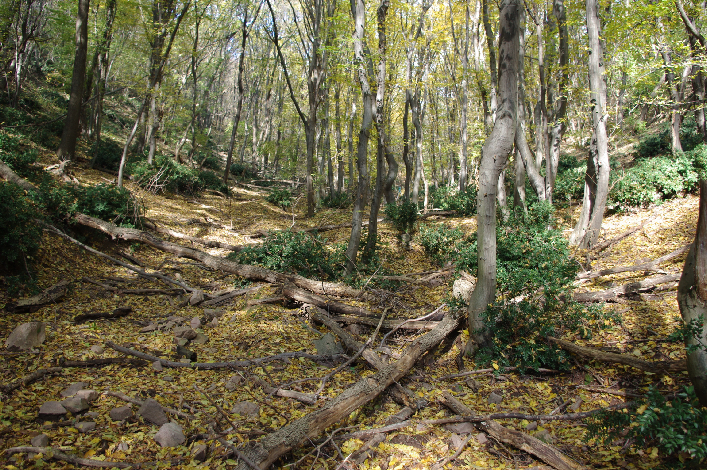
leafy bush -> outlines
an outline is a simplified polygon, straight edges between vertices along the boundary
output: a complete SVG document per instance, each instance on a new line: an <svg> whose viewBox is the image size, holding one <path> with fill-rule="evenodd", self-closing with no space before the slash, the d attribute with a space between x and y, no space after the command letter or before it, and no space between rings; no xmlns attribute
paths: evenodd
<svg viewBox="0 0 707 470"><path fill-rule="evenodd" d="M336 272L329 253L324 246L324 241L317 236L312 236L303 232L295 232L288 230L270 233L262 245L254 247L248 247L237 253L231 253L228 257L239 263L259 265L276 271L296 273L306 277L316 277L322 279L335 279Z"/></svg>
<svg viewBox="0 0 707 470"><path fill-rule="evenodd" d="M246 179L254 179L258 177L257 171L252 168L251 166L244 163L237 162L231 164L230 173L236 176Z"/></svg>
<svg viewBox="0 0 707 470"><path fill-rule="evenodd" d="M208 153L199 152L195 160L199 162L202 169L209 169L217 172L221 170L221 162L218 156L209 150Z"/></svg>
<svg viewBox="0 0 707 470"><path fill-rule="evenodd" d="M665 130L664 130L658 134L653 134L647 135L640 139L636 147L635 152L638 158L648 158L663 154L670 153L670 140L669 133Z"/></svg>
<svg viewBox="0 0 707 470"><path fill-rule="evenodd" d="M473 185L468 185L464 191L460 192L458 188L444 187L438 188L432 192L431 197L434 207L444 210L455 210L459 215L470 216L475 215L477 208L477 188Z"/></svg>
<svg viewBox="0 0 707 470"><path fill-rule="evenodd" d="M347 192L344 191L340 192L333 192L321 199L321 203L323 207L332 208L337 208L341 209L349 207L352 203L350 195Z"/></svg>
<svg viewBox="0 0 707 470"><path fill-rule="evenodd" d="M203 170L198 173L199 184L203 188L221 192L222 193L228 193L228 186L225 184L220 176L212 171L208 170Z"/></svg>
<svg viewBox="0 0 707 470"><path fill-rule="evenodd" d="M267 201L284 209L290 208L293 203L293 195L290 191L282 189L274 189L267 195L266 199Z"/></svg>
<svg viewBox="0 0 707 470"><path fill-rule="evenodd" d="M190 195L198 193L205 188L207 183L216 185L216 189L208 185L212 189L220 190L224 188L217 184L214 178L208 175L202 175L200 171L185 165L181 164L166 156L158 156L153 165L149 165L145 160L132 164L129 168L129 172L138 185L147 190L156 193L165 191Z"/></svg>
<svg viewBox="0 0 707 470"><path fill-rule="evenodd" d="M34 203L28 198L20 187L12 183L0 182L0 224L3 228L0 232L0 266L8 267L11 271L24 266L25 259L34 255L39 248L42 232L33 219L41 218L41 213Z"/></svg>
<svg viewBox="0 0 707 470"><path fill-rule="evenodd" d="M573 156L562 154L559 159L557 176L553 193L553 201L562 202L573 200L579 200L583 197L586 169L586 163L580 162Z"/></svg>
<svg viewBox="0 0 707 470"><path fill-rule="evenodd" d="M445 224L435 225L430 225L422 224L420 228L418 239L428 255L435 260L438 264L442 265L456 257L463 237L462 231L456 228L448 228Z"/></svg>
<svg viewBox="0 0 707 470"><path fill-rule="evenodd" d="M99 141L94 143L90 149L90 153L92 156L92 166L99 168L113 171L117 171L122 157L123 148L119 144L112 140L108 139L102 139Z"/></svg>
<svg viewBox="0 0 707 470"><path fill-rule="evenodd" d="M34 150L22 150L19 138L8 134L0 133L0 159L10 167L17 174L24 177L28 175L32 172L32 166L37 160L37 152Z"/></svg>
<svg viewBox="0 0 707 470"><path fill-rule="evenodd" d="M651 387L645 398L640 400L626 412L603 412L587 419L588 438L601 440L607 444L620 436L632 440L634 445L640 448L656 447L664 456L676 456L683 462L691 459L695 465L707 458L707 409L701 408L692 387L686 387L672 399L668 400L660 394L655 387Z"/></svg>
<svg viewBox="0 0 707 470"><path fill-rule="evenodd" d="M385 210L385 214L390 220L395 229L401 234L405 233L409 235L414 231L414 227L419 217L418 209L416 204L408 200L403 200L398 203L391 203L386 205Z"/></svg>

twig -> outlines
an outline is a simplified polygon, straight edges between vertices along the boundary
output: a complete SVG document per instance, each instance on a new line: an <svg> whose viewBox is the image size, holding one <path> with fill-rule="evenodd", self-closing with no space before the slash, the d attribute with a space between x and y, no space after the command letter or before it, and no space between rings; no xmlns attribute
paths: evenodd
<svg viewBox="0 0 707 470"><path fill-rule="evenodd" d="M471 432L464 440L461 444L457 451L451 456L447 458L442 461L435 464L432 468L434 470L439 470L443 468L447 464L453 461L459 457L464 450L466 446L469 442L474 436Z"/></svg>
<svg viewBox="0 0 707 470"><path fill-rule="evenodd" d="M76 465L80 467L109 468L115 467L120 468L129 468L140 465L122 462L106 461L76 457L65 453L53 447L20 446L10 448L5 451L8 455L13 455L19 453L26 453L43 454L45 457L67 462Z"/></svg>

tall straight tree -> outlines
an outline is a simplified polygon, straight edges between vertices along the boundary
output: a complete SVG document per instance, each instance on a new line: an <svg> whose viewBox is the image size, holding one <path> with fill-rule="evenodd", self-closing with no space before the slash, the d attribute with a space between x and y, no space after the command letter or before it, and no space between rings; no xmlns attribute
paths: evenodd
<svg viewBox="0 0 707 470"><path fill-rule="evenodd" d="M591 248L598 239L608 196L609 184L609 175L608 138L606 130L606 87L604 75L604 63L600 32L601 28L598 7L598 0L586 0L586 13L587 29L589 40L589 69L590 105L593 130L590 145L590 152L587 162L583 203L580 217L569 241L583 249Z"/></svg>
<svg viewBox="0 0 707 470"><path fill-rule="evenodd" d="M499 49L498 105L493 129L483 144L479 175L479 189L477 195L478 219L478 281L469 301L468 316L470 339L465 348L466 355L472 355L480 348L487 347L489 340L488 333L483 314L495 300L497 259L496 250L496 192L500 173L505 167L513 147L516 125L519 58L520 0L504 0L500 9Z"/></svg>
<svg viewBox="0 0 707 470"><path fill-rule="evenodd" d="M56 155L63 160L71 160L74 156L77 141L79 133L79 127L82 109L82 101L84 93L84 85L86 73L88 33L88 24L89 0L79 0L76 24L75 42L76 46L73 69L71 89L66 121L65 122L60 145Z"/></svg>

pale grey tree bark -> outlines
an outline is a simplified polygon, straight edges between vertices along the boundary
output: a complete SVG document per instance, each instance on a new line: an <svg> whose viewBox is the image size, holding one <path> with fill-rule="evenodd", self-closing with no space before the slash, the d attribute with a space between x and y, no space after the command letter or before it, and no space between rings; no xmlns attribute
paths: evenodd
<svg viewBox="0 0 707 470"><path fill-rule="evenodd" d="M493 128L482 149L479 178L477 229L478 237L478 277L477 284L471 296L468 309L468 318L470 337L465 349L466 355L473 355L478 348L488 347L489 337L483 314L496 298L496 270L497 266L496 249L496 192L499 175L505 166L512 150L516 126L518 79L519 62L518 58L519 46L520 12L520 0L505 0L501 5L499 35L499 103Z"/></svg>

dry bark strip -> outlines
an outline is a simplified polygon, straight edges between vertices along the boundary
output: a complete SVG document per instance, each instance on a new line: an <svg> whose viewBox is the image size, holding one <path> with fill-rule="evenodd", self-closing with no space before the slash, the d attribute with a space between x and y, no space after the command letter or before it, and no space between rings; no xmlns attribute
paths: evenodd
<svg viewBox="0 0 707 470"><path fill-rule="evenodd" d="M153 362L159 361L163 367L178 368L189 368L205 370L209 370L240 367L247 367L280 360L286 360L292 358L304 358L319 361L331 360L331 356L324 356L314 355L303 352L288 352L266 357L226 362L200 363L189 363L172 361L168 360L132 349L120 346L108 340L105 345L121 353L130 355Z"/></svg>
<svg viewBox="0 0 707 470"><path fill-rule="evenodd" d="M642 281L634 282L601 291L581 293L575 293L573 297L575 301L582 302L604 302L617 299L620 296L635 293L653 288L661 284L679 281L681 274L667 274L648 278Z"/></svg>
<svg viewBox="0 0 707 470"><path fill-rule="evenodd" d="M387 365L374 375L363 378L330 401L323 407L266 436L259 441L248 442L241 451L262 469L267 468L285 454L314 438L318 437L325 429L347 417L354 411L374 399L389 386L406 375L420 357L439 343L458 326L460 319L457 314L448 314L433 330L418 338L408 346L398 361ZM237 468L241 470L248 468L246 464L240 463Z"/></svg>
<svg viewBox="0 0 707 470"><path fill-rule="evenodd" d="M505 444L511 445L530 454L555 468L559 470L577 470L584 469L585 467L566 456L555 447L545 443L540 440L525 433L505 427L493 420L485 420L473 424L481 431L486 433ZM453 396L446 390L442 395L440 401L454 412L461 415L470 416L474 415L473 411Z"/></svg>
<svg viewBox="0 0 707 470"><path fill-rule="evenodd" d="M49 458L62 461L81 467L104 468L131 468L140 465L122 462L108 461L84 458L79 457L65 453L58 449L53 447L20 446L10 448L5 451L8 456L20 453L25 453L42 454L45 458Z"/></svg>
<svg viewBox="0 0 707 470"><path fill-rule="evenodd" d="M43 306L60 300L67 292L70 282L66 280L62 280L62 281L46 289L39 294L25 299L21 299L16 302L8 303L5 307L6 310L12 313L19 313L34 312Z"/></svg>
<svg viewBox="0 0 707 470"><path fill-rule="evenodd" d="M593 359L601 362L616 363L627 365L644 371L659 374L665 374L671 372L680 372L686 370L686 363L683 361L661 361L651 362L640 359L632 355L607 352L588 347L580 346L568 341L549 336L548 335L547 339L561 348L571 353L587 358Z"/></svg>
<svg viewBox="0 0 707 470"><path fill-rule="evenodd" d="M82 225L96 229L109 235L114 239L118 239L141 242L159 250L171 253L177 256L198 261L211 268L234 274L252 280L280 283L290 282L299 287L323 295L333 295L349 297L361 297L361 291L342 284L312 280L298 275L278 273L268 269L256 266L239 264L229 260L210 255L204 252L166 241L150 233L130 228L118 227L111 223L82 214L76 214L73 219Z"/></svg>
<svg viewBox="0 0 707 470"><path fill-rule="evenodd" d="M628 272L645 271L656 270L660 264L677 257L689 251L691 244L688 244L664 256L648 262L629 266L623 266L606 269L598 271L591 271L578 274L576 279L592 279L613 274Z"/></svg>
<svg viewBox="0 0 707 470"><path fill-rule="evenodd" d="M171 236L171 237L189 241L195 243L211 248L220 248L235 252L241 251L245 246L233 245L223 242L202 239L204 238L193 237L183 233L172 230L168 228L159 226L149 220L143 219L143 224L149 229L159 233Z"/></svg>

